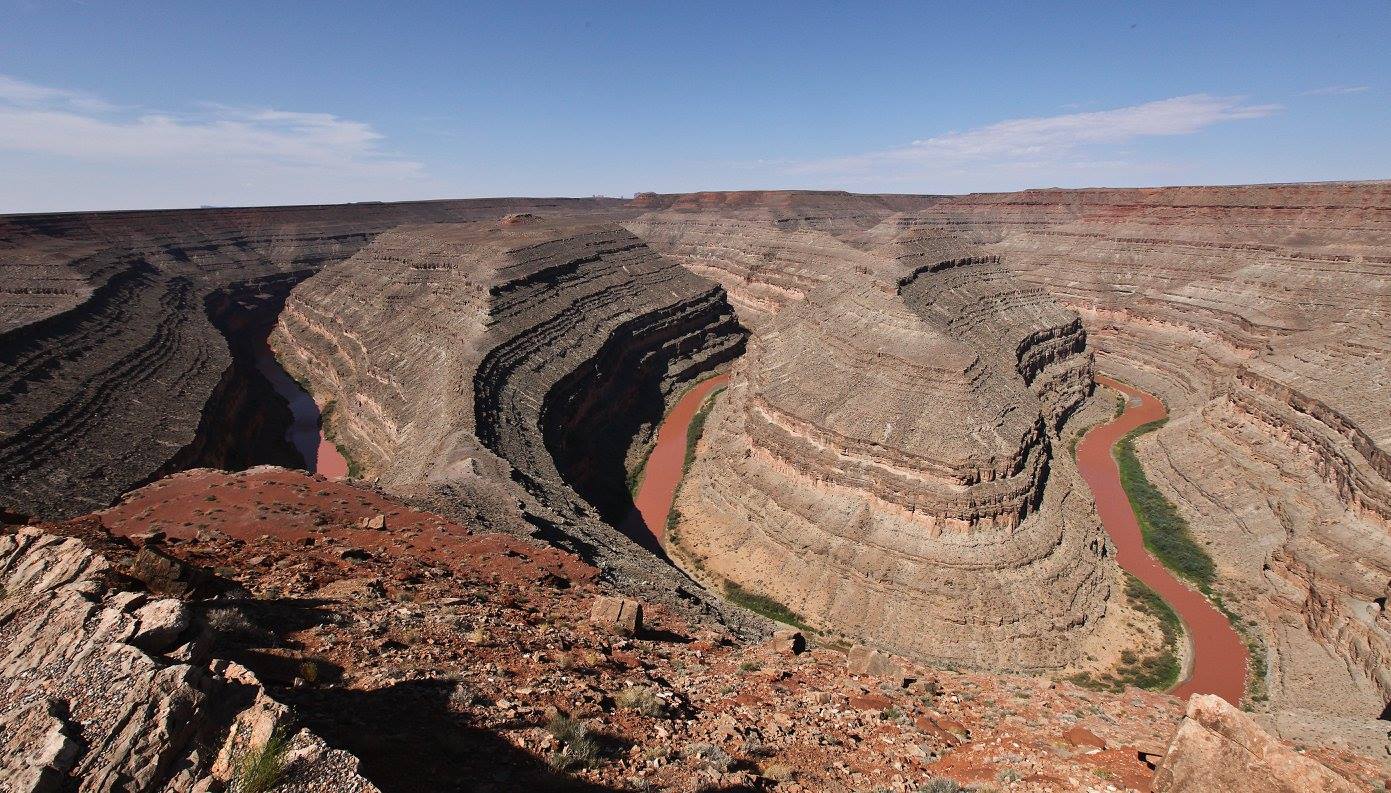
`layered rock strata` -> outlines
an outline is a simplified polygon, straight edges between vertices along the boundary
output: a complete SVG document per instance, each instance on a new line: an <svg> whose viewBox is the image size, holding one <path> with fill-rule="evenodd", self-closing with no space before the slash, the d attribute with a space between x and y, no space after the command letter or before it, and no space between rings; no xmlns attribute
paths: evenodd
<svg viewBox="0 0 1391 793"><path fill-rule="evenodd" d="M706 424L706 445L678 498L678 541L699 569L780 601L812 622L914 657L975 666L1037 669L1067 665L1104 614L1114 568L1106 559L1107 545L1070 461L1054 452L1058 427L1091 389L1091 364L1081 323L1036 288L1023 288L999 260L941 234L899 230L880 237L854 235L855 246L822 233L821 245L854 265L781 310L753 337L731 385Z"/></svg>
<svg viewBox="0 0 1391 793"><path fill-rule="evenodd" d="M693 380L728 363L742 351L744 335L719 285L683 270L618 225L568 222L534 217L482 223L397 229L381 236L357 255L299 285L287 303L272 342L289 369L308 380L315 395L332 402L332 431L365 473L396 492L447 494L457 503L524 504L527 515L550 537L596 560L615 575L677 583L669 573L642 572L658 562L604 523L615 524L632 508L625 473L667 406Z"/></svg>
<svg viewBox="0 0 1391 793"><path fill-rule="evenodd" d="M309 272L349 256L382 231L405 222L433 222L497 216L512 210L544 207L551 211L601 211L614 202L500 199L494 200L217 210L0 216L0 457L0 500L17 512L48 517L75 515L110 503L116 496L166 467L186 447L205 442L198 431L211 397L215 408L224 401L233 364L223 332L209 320L207 300L217 292L276 274ZM219 432L236 432L222 421ZM216 457L191 462L218 464Z"/></svg>
<svg viewBox="0 0 1391 793"><path fill-rule="evenodd" d="M1003 255L1020 276L1043 287L1084 317L1101 368L1158 394L1170 405L1173 421L1139 445L1149 470L1216 558L1227 601L1253 622L1268 651L1271 706L1286 729L1319 728L1330 719L1348 719L1351 732L1376 732L1373 720L1391 701L1391 634L1382 618L1391 562L1391 309L1391 184L1375 183L1129 190L1043 191L952 198L910 215L915 224L952 227Z"/></svg>

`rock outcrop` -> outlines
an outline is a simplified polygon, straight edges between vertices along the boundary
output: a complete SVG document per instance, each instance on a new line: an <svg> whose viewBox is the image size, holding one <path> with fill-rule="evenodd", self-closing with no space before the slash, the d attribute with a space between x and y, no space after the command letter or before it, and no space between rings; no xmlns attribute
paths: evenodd
<svg viewBox="0 0 1391 793"><path fill-rule="evenodd" d="M1186 716L1170 744L1154 780L1153 790L1157 793L1179 793L1198 790L1219 793L1259 790L1274 793L1304 793L1309 790L1330 793L1354 793L1360 789L1353 782L1313 759L1302 755L1265 732L1250 718L1219 697L1208 695L1194 695L1188 703Z"/></svg>
<svg viewBox="0 0 1391 793"><path fill-rule="evenodd" d="M287 708L268 699L255 676L242 667L223 661L209 662L207 628L194 622L184 602L120 588L121 573L79 540L22 528L16 535L0 536L0 648L0 788L14 793L199 791L224 790L247 753L260 751L277 731L286 735L284 779L288 789L371 793L378 789L356 773L356 760L306 731L287 735L294 719Z"/></svg>

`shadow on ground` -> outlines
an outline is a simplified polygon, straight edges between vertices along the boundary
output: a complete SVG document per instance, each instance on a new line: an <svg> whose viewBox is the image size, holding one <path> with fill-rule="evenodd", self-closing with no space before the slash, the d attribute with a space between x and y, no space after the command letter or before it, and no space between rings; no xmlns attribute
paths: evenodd
<svg viewBox="0 0 1391 793"><path fill-rule="evenodd" d="M492 731L473 726L467 714L458 712L449 705L456 692L453 681L433 679L398 683L372 692L337 689L300 689L286 695L307 727L321 735L331 745L356 755L361 761L360 772L386 793L433 793L451 791L504 791L525 790L597 793L614 789L587 783L551 769L544 759L517 748Z"/></svg>

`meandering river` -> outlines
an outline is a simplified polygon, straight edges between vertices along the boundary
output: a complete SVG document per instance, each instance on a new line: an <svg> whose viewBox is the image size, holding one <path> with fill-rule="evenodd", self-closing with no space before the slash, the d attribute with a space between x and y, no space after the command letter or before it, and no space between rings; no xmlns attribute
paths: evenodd
<svg viewBox="0 0 1391 793"><path fill-rule="evenodd" d="M644 530L660 546L664 541L665 530L676 493L683 475L688 432L690 424L706 397L714 390L728 382L728 374L721 374L700 382L686 392L667 416L659 429L656 443L644 467L642 480L634 500L635 509L626 522L625 534L637 540Z"/></svg>
<svg viewBox="0 0 1391 793"><path fill-rule="evenodd" d="M1212 693L1238 704L1244 692L1247 663L1247 648L1224 615L1197 590L1184 583L1145 550L1139 525L1124 489L1112 451L1115 444L1135 428L1168 415L1162 402L1148 393L1100 375L1096 381L1126 394L1130 398L1122 415L1089 431L1077 447L1078 468L1093 492L1101 522L1116 546L1118 564L1157 592L1173 608L1183 622L1190 645L1189 676L1171 692L1183 698L1193 693ZM635 509L624 528L629 536L639 540L649 537L660 547L684 466L689 425L708 395L729 380L725 374L701 382L685 393L660 426L655 447L648 458L635 499Z"/></svg>
<svg viewBox="0 0 1391 793"><path fill-rule="evenodd" d="M1168 415L1164 404L1153 395L1105 376L1097 376L1097 382L1126 394L1129 399L1122 415L1089 431L1077 446L1077 463L1082 475L1092 490L1103 526L1116 544L1118 564L1157 592L1176 612L1184 624L1191 648L1189 676L1171 692L1185 698L1192 693L1212 693L1238 705L1244 692L1248 650L1226 617L1196 589L1181 581L1146 550L1139 524L1120 480L1119 469L1113 455L1113 446L1132 430Z"/></svg>

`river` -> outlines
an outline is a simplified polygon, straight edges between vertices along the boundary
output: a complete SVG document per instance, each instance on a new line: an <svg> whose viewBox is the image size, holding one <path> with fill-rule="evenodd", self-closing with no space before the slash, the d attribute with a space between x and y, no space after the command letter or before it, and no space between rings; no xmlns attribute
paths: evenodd
<svg viewBox="0 0 1391 793"><path fill-rule="evenodd" d="M255 359L257 369L287 402L294 418L285 438L303 455L306 470L332 478L345 478L348 473L347 461L335 445L324 435L321 425L321 413L318 405L281 366L267 343L258 350Z"/></svg>
<svg viewBox="0 0 1391 793"><path fill-rule="evenodd" d="M1132 430L1168 415L1164 404L1153 395L1104 376L1097 376L1097 382L1126 394L1129 398L1122 416L1089 431L1077 447L1077 464L1096 501L1097 510L1104 527L1116 546L1118 564L1158 593L1173 608L1183 622L1191 647L1189 676L1171 691L1183 699L1194 693L1212 693L1238 705L1244 693L1248 650L1226 617L1202 594L1179 579L1145 550L1142 533L1120 479L1118 466L1113 456L1113 446Z"/></svg>
<svg viewBox="0 0 1391 793"><path fill-rule="evenodd" d="M686 392L667 416L659 429L656 443L646 462L643 472L643 477L634 500L635 509L626 522L625 534L636 540L644 533L652 538L658 547L662 545L670 511L683 474L689 426L707 396L714 390L728 382L729 375L721 374L700 382Z"/></svg>

